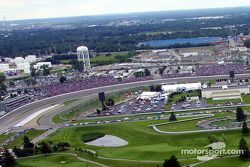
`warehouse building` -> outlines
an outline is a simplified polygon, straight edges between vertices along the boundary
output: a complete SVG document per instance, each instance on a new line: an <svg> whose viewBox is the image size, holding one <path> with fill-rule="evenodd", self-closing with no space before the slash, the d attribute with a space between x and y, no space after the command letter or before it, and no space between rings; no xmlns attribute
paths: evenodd
<svg viewBox="0 0 250 167"><path fill-rule="evenodd" d="M250 87L246 85L242 86L226 86L228 87L222 86L223 87L206 88L202 89L202 97L205 98L212 98L214 100L232 99L241 99L241 94L249 94L250 92Z"/></svg>

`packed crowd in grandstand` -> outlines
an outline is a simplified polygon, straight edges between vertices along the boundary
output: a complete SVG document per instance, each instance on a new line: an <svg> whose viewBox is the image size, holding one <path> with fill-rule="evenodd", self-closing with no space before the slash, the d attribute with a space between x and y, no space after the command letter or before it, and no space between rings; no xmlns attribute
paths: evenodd
<svg viewBox="0 0 250 167"><path fill-rule="evenodd" d="M110 76L92 76L84 79L73 81L69 81L62 84L58 82L43 86L41 88L42 93L48 96L53 96L71 92L88 89L97 87L101 87L111 85L126 83L141 81L148 80L152 80L153 78L152 76L140 77L135 77L125 78L121 80L115 79L114 77ZM187 73L165 74L164 73L163 78L172 78L181 77L200 76L221 75L229 75L229 71L233 71L237 74L241 73L245 73L245 70L243 65L237 64L230 64L228 65L215 65L201 66L197 67L196 72L195 74Z"/></svg>

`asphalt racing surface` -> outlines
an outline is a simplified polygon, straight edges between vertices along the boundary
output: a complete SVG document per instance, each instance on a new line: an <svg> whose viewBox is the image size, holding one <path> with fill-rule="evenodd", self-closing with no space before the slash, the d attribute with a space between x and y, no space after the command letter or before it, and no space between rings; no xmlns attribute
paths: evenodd
<svg viewBox="0 0 250 167"><path fill-rule="evenodd" d="M84 97L91 99L92 96L96 95L100 92L110 92L128 89L143 86L149 86L153 84L169 83L186 82L195 82L206 81L216 79L229 79L229 75L218 75L214 76L204 76L186 77L176 78L162 79L143 81L130 83L120 84L102 87L85 90L78 91L47 98L27 104L16 109L10 112L4 116L0 118L0 133L2 133L6 130L12 127L18 122L19 122L27 117L31 114L40 110L48 107L52 105L67 101ZM236 74L235 78L241 78L250 77L250 74Z"/></svg>

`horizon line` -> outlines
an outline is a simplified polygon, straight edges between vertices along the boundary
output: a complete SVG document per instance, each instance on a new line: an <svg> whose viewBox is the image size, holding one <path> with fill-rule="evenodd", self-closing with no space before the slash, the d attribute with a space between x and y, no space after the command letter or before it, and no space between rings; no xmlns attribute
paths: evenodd
<svg viewBox="0 0 250 167"><path fill-rule="evenodd" d="M225 7L219 7L207 8L203 8L185 9L180 9L166 10L146 11L130 12L112 13L96 14L84 15L66 16L61 16L43 17L36 18L12 19L8 20L6 16L7 15L3 15L3 17L5 17L5 22L13 22L24 21L41 20L58 19L68 18L81 17L87 17L104 16L127 15L133 14L148 13L166 12L172 12L189 11L201 10L218 9L226 9L243 8L250 8L250 4L249 6L243 6ZM4 22L4 21L0 21L0 23Z"/></svg>

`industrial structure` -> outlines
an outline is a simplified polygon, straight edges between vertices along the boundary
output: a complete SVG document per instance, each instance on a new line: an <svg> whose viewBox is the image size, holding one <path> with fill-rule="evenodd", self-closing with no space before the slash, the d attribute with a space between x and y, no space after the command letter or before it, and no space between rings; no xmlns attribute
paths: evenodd
<svg viewBox="0 0 250 167"><path fill-rule="evenodd" d="M87 71L91 69L89 54L89 51L87 47L85 46L81 46L77 48L77 53L78 61L81 61L82 62L84 67L84 71Z"/></svg>

